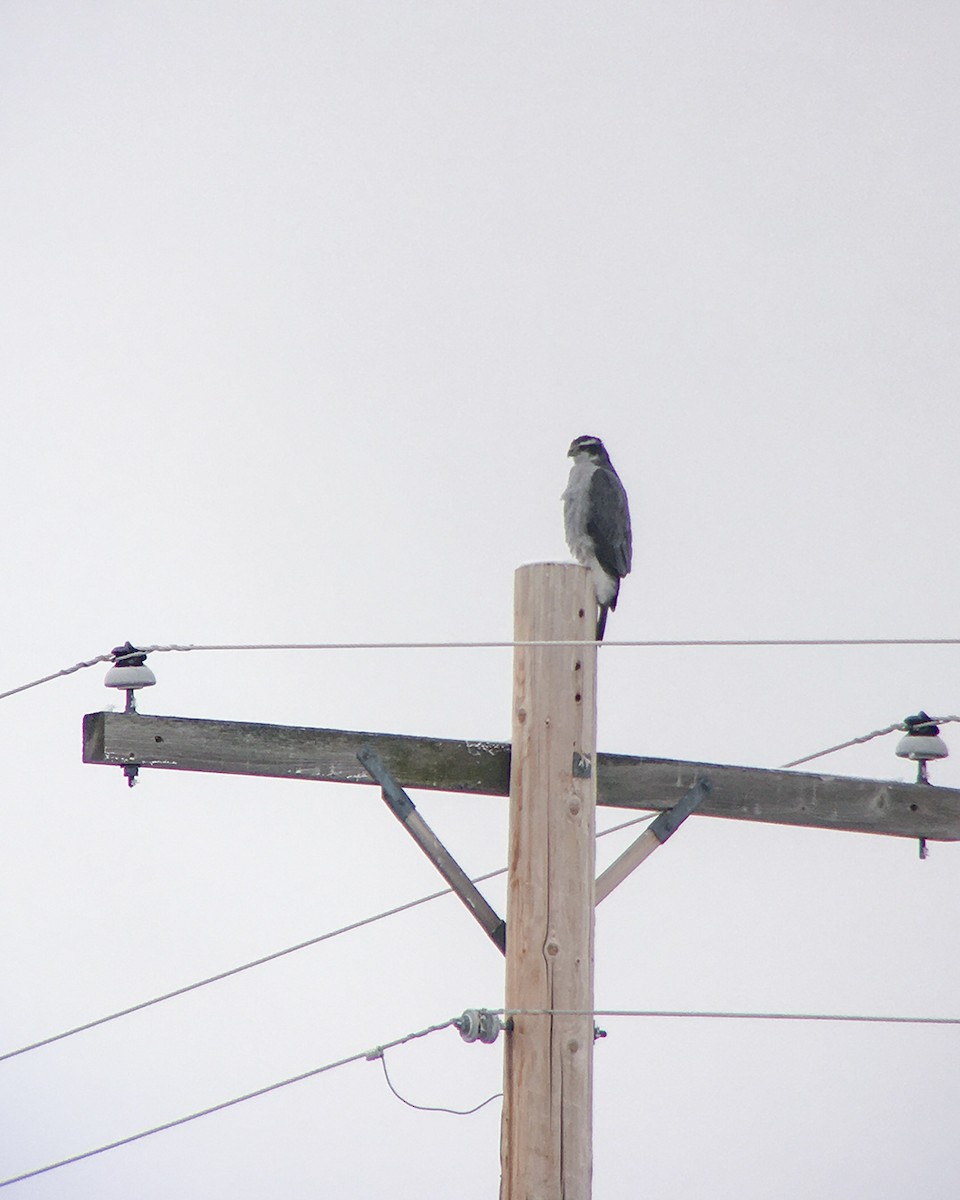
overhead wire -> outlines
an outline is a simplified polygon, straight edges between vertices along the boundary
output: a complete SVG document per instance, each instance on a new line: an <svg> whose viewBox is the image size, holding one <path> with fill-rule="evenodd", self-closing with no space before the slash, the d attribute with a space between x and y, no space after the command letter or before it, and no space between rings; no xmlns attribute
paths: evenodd
<svg viewBox="0 0 960 1200"><path fill-rule="evenodd" d="M455 1115L470 1115L500 1097L500 1092L468 1110L415 1104L401 1095L390 1080L384 1052L458 1024L462 1018L456 1017L380 1045L374 1049L356 1053L106 1144L0 1181L0 1187L6 1187L138 1141L362 1059L370 1061L380 1059L386 1082L392 1093L405 1104L421 1111L448 1112ZM938 1017L769 1011L741 1011L654 1009L509 1009L489 1010L507 1019L517 1016L578 1016L583 1017L853 1023L878 1025L959 1026L960 1018ZM453 890L448 888L343 927L139 1004L0 1057L0 1061L112 1020L323 941L448 894ZM597 837L616 832L649 819L645 816L624 822L600 832ZM474 878L476 883L505 873L505 867ZM959 718L938 718L939 723Z"/></svg>
<svg viewBox="0 0 960 1200"><path fill-rule="evenodd" d="M1 700L42 685L57 679L100 664L113 661L113 655L111 653L101 655L89 660L80 662L39 678L12 688L0 693Z"/></svg>
<svg viewBox="0 0 960 1200"><path fill-rule="evenodd" d="M7 1052L0 1054L1 1062L57 1042L262 965L450 894L453 889L446 888L408 902L207 977ZM905 722L897 722L783 764L781 769L788 769L897 731L905 731L910 728ZM218 649L292 649L347 648L347 644L277 644L254 646L187 646L175 645L146 647L143 652L157 652L165 650ZM103 655L97 658L79 663L0 695L0 699L26 689L111 659L113 655ZM598 833L600 837L648 820L647 815L618 824ZM960 722L960 716L948 715L928 718L928 723L939 725ZM500 868L473 878L475 884L504 874L507 868ZM426 643L395 643L397 647L426 646ZM485 643L489 645L516 645L525 643ZM368 643L369 647L389 645Z"/></svg>
<svg viewBox="0 0 960 1200"><path fill-rule="evenodd" d="M443 1111L467 1116L499 1097L494 1095L472 1109L460 1110L414 1104L398 1093L389 1077L384 1051L453 1025L457 1017L380 1046L374 1051L360 1052L108 1144L1 1181L1 1188L121 1147L364 1058L379 1058L389 1088L403 1103L422 1111ZM943 1026L960 1025L960 1018L908 1017L880 1015L769 1012L727 1012L708 1010L517 1010L499 1010L502 1016L539 1015L563 1015L612 1018L625 1017L834 1022ZM431 901L452 892L447 888L360 920L43 1039L0 1056L1 1062L126 1016ZM508 649L523 646L558 646L595 644L578 640L525 642L508 641L267 643L255 644L175 644L141 647L147 653L211 651L269 651L449 649ZM603 644L610 648L688 648L922 646L960 645L960 638L861 639L717 639L610 641ZM0 693L1 700L113 659L112 652L79 662ZM788 769L908 727L901 721L783 764ZM600 837L649 819L642 816L602 831ZM930 717L930 724L960 722L960 716ZM481 882L505 873L505 867L477 877L473 882Z"/></svg>
<svg viewBox="0 0 960 1200"><path fill-rule="evenodd" d="M145 653L179 652L365 650L508 649L520 647L581 646L593 645L614 648L699 648L917 646L960 645L960 638L855 638L795 639L660 639L595 641L591 639L528 640L361 641L351 642L281 643L211 644L168 644L139 647Z"/></svg>
<svg viewBox="0 0 960 1200"><path fill-rule="evenodd" d="M509 649L521 647L580 646L602 646L606 648L699 648L868 647L943 646L960 645L960 638L837 638L815 639L663 639L594 641L590 640L488 640L319 642L315 643L157 644L139 647L143 653L286 651L444 650L457 649ZM88 668L115 660L111 651L0 692L1 700Z"/></svg>
<svg viewBox="0 0 960 1200"><path fill-rule="evenodd" d="M62 1031L0 1054L0 1063L93 1029L226 979L337 937L413 909L453 893L453 888L444 888L246 962ZM901 722L785 764L785 769L907 727ZM650 820L650 815L644 815L614 825L597 833L598 839ZM503 867L472 877L472 883L481 883L505 874L508 868ZM930 718L932 723L960 722L960 716Z"/></svg>
<svg viewBox="0 0 960 1200"><path fill-rule="evenodd" d="M260 966L294 953L401 913L451 893L454 889L446 888L356 921L252 960L71 1028L0 1055L0 1063L151 1007ZM506 872L506 867L476 877L473 882L482 882Z"/></svg>
<svg viewBox="0 0 960 1200"><path fill-rule="evenodd" d="M689 639L597 640L591 639L520 640L365 641L349 642L210 644L159 644L139 648L147 653L206 651L281 651L415 649L478 649L541 646L592 645L624 648L753 647L913 646L918 645L960 645L960 638L843 638L811 639Z"/></svg>
<svg viewBox="0 0 960 1200"><path fill-rule="evenodd" d="M615 1009L546 1009L506 1009L492 1010L496 1015L509 1018L517 1016L563 1016L619 1018L699 1019L790 1022L825 1022L891 1025L941 1026L960 1026L960 1017L921 1017L881 1015L767 1011L752 1012L746 1011L644 1009L635 1010Z"/></svg>
<svg viewBox="0 0 960 1200"><path fill-rule="evenodd" d="M214 974L20 1047L0 1054L0 1063L63 1040L133 1014L289 955L412 909L453 893L453 888L447 887L337 928ZM651 816L647 814L618 824L597 833L599 838L651 820ZM505 874L508 868L502 867L474 877L470 881L477 884Z"/></svg>
<svg viewBox="0 0 960 1200"><path fill-rule="evenodd" d="M855 745L866 743L876 738L884 736L896 731L905 732L911 728L906 722L901 721L856 737L811 754L796 759L782 765L782 769L788 769L820 758ZM924 724L937 725L960 722L960 716L950 715L942 717L927 718Z"/></svg>
<svg viewBox="0 0 960 1200"><path fill-rule="evenodd" d="M467 1116L498 1098L500 1094L491 1097L473 1109L465 1111L413 1104L398 1093L390 1081L385 1062L385 1051L451 1027L459 1027L463 1018L455 1017L368 1050L349 1055L321 1066L106 1144L0 1181L0 1189L122 1147L163 1132L360 1060L373 1061L380 1058L390 1091L406 1104L422 1111L441 1111ZM960 1018L822 1013L805 1012L630 1009L565 1009L545 1008L487 1010L508 1019L518 1016L572 1016L588 1018L627 1018L696 1019L791 1022L852 1023L880 1025L941 1026L959 1026Z"/></svg>
<svg viewBox="0 0 960 1200"><path fill-rule="evenodd" d="M379 1052L394 1048L456 1025L460 1018L456 1017L382 1044L374 1051L366 1050L345 1057L208 1107L106 1144L0 1181L0 1189L46 1173L122 1147L215 1113L360 1060L367 1059Z"/></svg>
<svg viewBox="0 0 960 1200"><path fill-rule="evenodd" d="M251 969L447 895L453 890L446 888L232 968L0 1055L0 1062L56 1042ZM234 644L180 644L156 645L140 648L146 653L203 651L291 650L434 649L512 648L519 646L583 645L591 643L572 641L296 643ZM960 644L960 639L703 639L682 641L607 641L606 646L651 648L668 647L819 646L944 645ZM721 1017L747 1019L802 1020L851 1020L946 1024L957 1024L960 1020L860 1017L796 1014L701 1013L660 1010L632 1011L596 1011L597 1016ZM784 770L909 727L901 721L784 764ZM78 663L1 693L0 700L90 667L113 660L113 654L105 654ZM650 819L642 816L601 831L599 837ZM930 717L931 725L960 721L960 716ZM474 878L478 883L505 873L505 867ZM383 1066L388 1085L392 1088L384 1059Z"/></svg>

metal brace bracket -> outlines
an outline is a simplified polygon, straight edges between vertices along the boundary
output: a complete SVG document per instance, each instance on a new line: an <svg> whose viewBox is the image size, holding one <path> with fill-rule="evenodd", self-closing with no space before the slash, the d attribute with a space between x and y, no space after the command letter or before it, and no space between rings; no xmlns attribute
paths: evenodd
<svg viewBox="0 0 960 1200"><path fill-rule="evenodd" d="M665 842L710 793L712 786L708 778L704 778L697 781L694 785L673 808L662 812L632 844L596 879L596 904L604 899L656 849Z"/></svg>
<svg viewBox="0 0 960 1200"><path fill-rule="evenodd" d="M587 779L591 778L593 770L591 756L574 751L572 759L572 775L576 778L583 778Z"/></svg>
<svg viewBox="0 0 960 1200"><path fill-rule="evenodd" d="M506 940L506 925L426 823L407 794L394 778L378 755L370 747L363 747L356 756L370 776L381 786L383 799L501 952L505 954Z"/></svg>

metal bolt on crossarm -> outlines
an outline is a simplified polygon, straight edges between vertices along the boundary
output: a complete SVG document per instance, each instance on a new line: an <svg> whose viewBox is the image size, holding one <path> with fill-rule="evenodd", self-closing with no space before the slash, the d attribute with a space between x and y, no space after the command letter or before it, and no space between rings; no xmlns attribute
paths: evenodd
<svg viewBox="0 0 960 1200"><path fill-rule="evenodd" d="M939 736L939 726L934 723L922 709L918 714L905 718L904 724L908 730L896 747L896 756L918 763L917 784L930 785L926 766L929 761L945 758L949 753L947 746ZM927 859L928 851L925 838L921 837L919 841L919 854L921 859Z"/></svg>
<svg viewBox="0 0 960 1200"><path fill-rule="evenodd" d="M134 647L129 640L123 646L113 648L113 664L105 676L104 686L124 690L126 694L125 712L136 713L135 692L141 688L156 685L156 678L152 670L145 665L147 654ZM129 764L122 768L130 788L136 783L139 765Z"/></svg>

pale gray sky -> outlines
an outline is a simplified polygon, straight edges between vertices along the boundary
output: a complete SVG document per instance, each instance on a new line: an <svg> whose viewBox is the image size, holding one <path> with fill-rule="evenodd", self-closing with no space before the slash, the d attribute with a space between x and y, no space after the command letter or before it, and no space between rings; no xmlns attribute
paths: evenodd
<svg viewBox="0 0 960 1200"><path fill-rule="evenodd" d="M9 0L0 13L0 390L8 417L0 451L6 505L2 690L121 643L508 639L515 567L565 557L560 504L571 437L602 435L632 499L637 550L609 638L955 637L960 577L957 560L960 14L948 3L97 3ZM439 883L371 789L145 772L138 788L80 761L81 715L115 702L97 668L3 701L0 1053L434 890ZM595 1198L954 1198L960 1185L960 1034L947 1029L663 1023L611 1019L596 1055ZM598 1006L789 1010L959 1016L958 846L937 844L924 864L908 841L701 820L694 819L598 912ZM447 899L0 1066L0 1178L94 1147L502 998L502 962L454 902ZM361 1063L9 1189L28 1198L492 1196L498 1185L499 1105L468 1118L414 1113L389 1095L377 1064ZM769 767L917 712L957 713L957 649L608 650L601 654L599 741L603 750ZM510 659L508 651L158 655L145 712L480 738L509 737ZM391 1053L393 1081L417 1103L469 1107L500 1088L501 1047L466 1046L450 1031ZM420 809L472 874L504 862L506 803L422 794ZM888 737L824 761L835 773L911 779ZM955 757L931 768L935 782L960 788L960 735L944 727Z"/></svg>

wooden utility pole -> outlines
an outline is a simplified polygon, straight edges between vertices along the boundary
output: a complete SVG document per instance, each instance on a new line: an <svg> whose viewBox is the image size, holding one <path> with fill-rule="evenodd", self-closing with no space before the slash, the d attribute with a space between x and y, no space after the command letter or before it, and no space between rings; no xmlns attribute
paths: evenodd
<svg viewBox="0 0 960 1200"><path fill-rule="evenodd" d="M592 1070L594 1030L593 1015L554 1015L544 1009L593 1014L593 990L596 762L596 689L595 602L588 570L569 564L533 564L518 569L515 590L515 638L518 642L584 640L583 646L518 646L515 652L507 915L506 1010L518 1010L504 1053L504 1100L501 1140L501 1200L586 1200L590 1196L592 1167Z"/></svg>
<svg viewBox="0 0 960 1200"><path fill-rule="evenodd" d="M596 753L596 689L595 602L588 569L570 564L532 564L517 570L515 594L515 641L580 643L561 645L519 645L515 657L512 744L144 715L134 711L86 714L83 761L122 767L132 780L140 767L367 784L377 778L392 809L450 882L499 949L503 947L503 926L405 796L403 787L511 797L506 955L506 1009L516 1011L505 1048L501 1200L590 1200L592 1166L593 954L595 902L610 893L693 809L706 816L933 840L960 840L960 791L916 784ZM595 803L626 809L654 809L664 814L594 882Z"/></svg>

